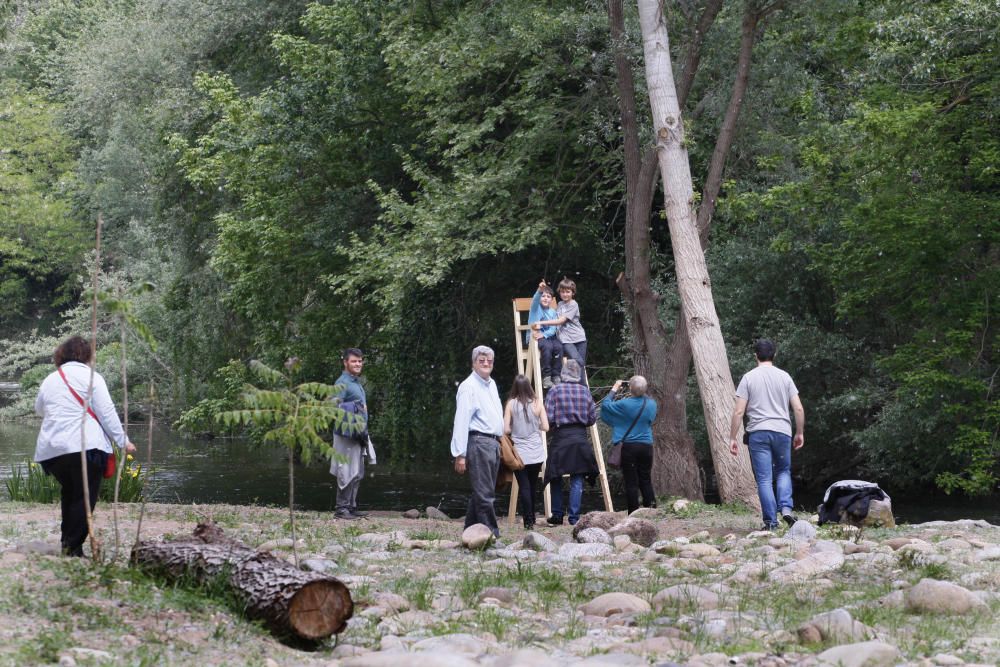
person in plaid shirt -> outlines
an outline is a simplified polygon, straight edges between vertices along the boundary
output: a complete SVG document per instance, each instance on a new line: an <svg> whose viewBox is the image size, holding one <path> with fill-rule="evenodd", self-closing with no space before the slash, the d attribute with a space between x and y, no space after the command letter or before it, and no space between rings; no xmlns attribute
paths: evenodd
<svg viewBox="0 0 1000 667"><path fill-rule="evenodd" d="M564 359L562 382L549 390L545 402L550 428L550 442L543 485L553 483L551 497L552 515L546 520L549 525L555 526L563 524L564 512L562 476L570 476L568 511L570 525L575 525L579 519L584 479L589 477L592 484L599 471L586 428L596 422L596 406L587 386L579 383L581 376L580 366L574 359Z"/></svg>

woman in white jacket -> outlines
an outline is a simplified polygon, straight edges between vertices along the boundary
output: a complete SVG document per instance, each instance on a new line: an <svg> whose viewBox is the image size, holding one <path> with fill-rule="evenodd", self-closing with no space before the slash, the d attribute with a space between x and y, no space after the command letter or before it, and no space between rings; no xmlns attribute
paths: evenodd
<svg viewBox="0 0 1000 667"><path fill-rule="evenodd" d="M89 341L74 335L55 349L54 360L57 369L42 381L34 409L43 419L36 445L34 460L40 464L45 472L54 476L61 486L61 544L64 553L71 556L83 556L82 546L88 535L85 506L81 457L81 442L86 451L87 479L91 512L95 505L108 458L112 453L111 440L129 452L136 450L124 431L102 376L94 371L89 413L84 421L84 404L90 392L93 354Z"/></svg>

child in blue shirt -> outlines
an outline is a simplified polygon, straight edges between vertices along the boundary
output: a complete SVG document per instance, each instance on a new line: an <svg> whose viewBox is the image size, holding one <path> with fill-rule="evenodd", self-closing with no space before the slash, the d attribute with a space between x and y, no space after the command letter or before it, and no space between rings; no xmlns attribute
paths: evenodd
<svg viewBox="0 0 1000 667"><path fill-rule="evenodd" d="M585 370L587 350L587 341L585 332L581 324L579 306L575 300L576 286L574 281L565 278L558 284L558 291L561 301L558 306L556 317L536 322L533 327L538 330L546 326L558 326L558 337L561 343L564 357L576 360L581 369L581 383L586 384L586 375Z"/></svg>
<svg viewBox="0 0 1000 667"><path fill-rule="evenodd" d="M533 331L532 335L536 339L539 351L542 380L542 389L548 389L555 384L560 383L562 345L557 336L558 330L556 326L546 326ZM540 283L533 297L528 318L528 325L544 320L551 320L557 318L557 312L552 306L555 297L553 291L543 279Z"/></svg>

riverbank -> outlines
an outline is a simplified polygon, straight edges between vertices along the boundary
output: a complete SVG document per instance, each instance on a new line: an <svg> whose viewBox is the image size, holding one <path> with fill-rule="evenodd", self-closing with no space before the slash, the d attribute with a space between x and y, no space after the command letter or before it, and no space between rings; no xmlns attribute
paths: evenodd
<svg viewBox="0 0 1000 667"><path fill-rule="evenodd" d="M324 512L297 512L298 557L314 569L326 569L349 585L357 607L345 633L311 652L283 645L258 625L245 621L225 594L169 586L125 567L127 547L110 566L47 554L58 544L58 507L0 502L0 664L335 665L529 666L683 664L810 665L843 663L932 665L997 664L1000 660L1000 528L981 521L941 522L857 531L823 526L814 537L808 524L773 534L755 532L759 519L745 512L696 504L641 511L640 531L595 528L575 538L569 525L530 533L503 524L501 545L476 553L461 547L461 520L407 519L395 511L345 523ZM211 506L152 504L143 519L142 539L174 538L189 534L197 522L212 518L233 538L292 557L287 509L220 505ZM120 543L134 541L138 506L120 509ZM96 520L107 554L113 547L110 506L100 505Z"/></svg>

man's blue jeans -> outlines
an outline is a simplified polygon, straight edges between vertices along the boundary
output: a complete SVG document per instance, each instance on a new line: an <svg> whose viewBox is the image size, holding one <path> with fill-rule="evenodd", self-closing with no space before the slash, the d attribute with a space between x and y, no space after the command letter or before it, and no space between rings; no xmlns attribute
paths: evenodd
<svg viewBox="0 0 1000 667"><path fill-rule="evenodd" d="M793 507L792 494L792 486L790 470L792 437L781 433L766 430L750 432L749 437L749 451L761 505L764 524L768 527L777 527L777 510L786 508L790 511ZM777 500L774 494L776 486Z"/></svg>
<svg viewBox="0 0 1000 667"><path fill-rule="evenodd" d="M575 525L579 519L582 500L583 488L585 474L571 474L569 480L569 525ZM563 497L563 484L561 478L550 483L552 517L559 520L564 516Z"/></svg>

